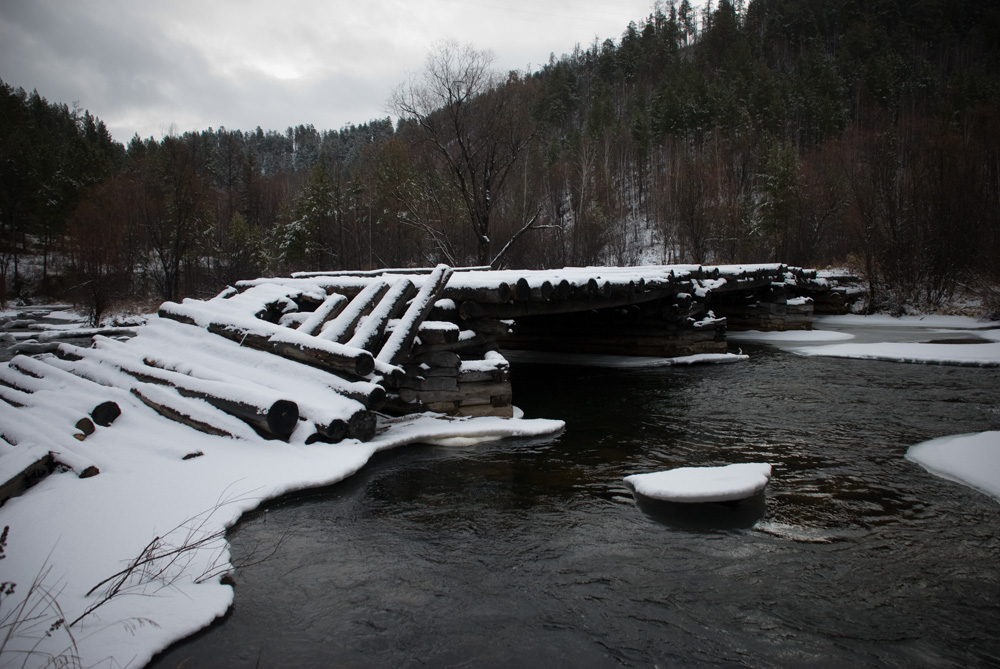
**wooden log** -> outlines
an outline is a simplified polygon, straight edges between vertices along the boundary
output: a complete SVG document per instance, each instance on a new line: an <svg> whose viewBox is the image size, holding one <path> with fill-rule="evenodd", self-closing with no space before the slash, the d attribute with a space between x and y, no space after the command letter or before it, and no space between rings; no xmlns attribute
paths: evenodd
<svg viewBox="0 0 1000 669"><path fill-rule="evenodd" d="M513 406L509 404L497 407L490 404L482 404L484 405L467 406L463 406L456 409L453 413L453 415L468 417L482 417L491 416L509 418L513 418Z"/></svg>
<svg viewBox="0 0 1000 669"><path fill-rule="evenodd" d="M528 301L531 297L531 288L529 283L526 278L522 277L515 282L514 299L518 301Z"/></svg>
<svg viewBox="0 0 1000 669"><path fill-rule="evenodd" d="M377 418L374 412L368 411L360 411L352 415L348 422L348 435L352 438L364 442L370 441L376 435L377 429Z"/></svg>
<svg viewBox="0 0 1000 669"><path fill-rule="evenodd" d="M36 481L46 476L54 470L55 463L51 453L39 448L32 452L11 454L17 461L16 463L8 462L5 458L3 473L0 477L0 504L12 497L19 495Z"/></svg>
<svg viewBox="0 0 1000 669"><path fill-rule="evenodd" d="M436 402L468 401L472 398L477 397L485 398L487 404L491 395L499 395L510 394L511 387L509 383L487 383L477 384L472 383L468 384L461 384L457 390L419 391L400 387L398 394L403 401L420 401L425 403Z"/></svg>
<svg viewBox="0 0 1000 669"><path fill-rule="evenodd" d="M457 390L459 387L457 376L413 376L407 375L400 380L399 387L414 390L427 391Z"/></svg>
<svg viewBox="0 0 1000 669"><path fill-rule="evenodd" d="M473 331L478 335L485 337L502 337L507 335L511 330L511 325L509 321L485 318L482 318L463 322L463 326L467 329Z"/></svg>
<svg viewBox="0 0 1000 669"><path fill-rule="evenodd" d="M425 364L431 367L449 368L453 368L457 371L462 361L460 356L452 351L436 351L427 353L414 355L412 358L413 363L418 364Z"/></svg>
<svg viewBox="0 0 1000 669"><path fill-rule="evenodd" d="M213 406L245 422L255 429L265 437L272 437L282 440L287 440L297 425L299 415L297 405L293 402L286 400L277 400L268 406L261 407L234 400L184 388L176 388L182 396L196 398L204 400Z"/></svg>
<svg viewBox="0 0 1000 669"><path fill-rule="evenodd" d="M256 382L260 375L257 370L262 364L274 369L275 374L272 378L281 381L272 388L298 391L298 381L284 383L292 379L310 381L325 390L330 390L340 395L359 402L369 409L378 411L384 403L386 395L385 388L370 381L351 381L312 365L306 365L250 347L241 346L220 337L213 337L201 342L199 351L211 360L219 360L220 364L195 367L193 359L185 356L181 359L170 357L164 351L177 345L183 346L187 340L186 326L168 321L163 321L147 331L146 342L152 337L154 342L144 355L145 364L213 380L224 380L235 383Z"/></svg>
<svg viewBox="0 0 1000 669"><path fill-rule="evenodd" d="M555 288L551 281L547 280L543 280L539 283L536 279L534 286L526 277L520 277L515 284L515 300L520 301L548 301L553 295Z"/></svg>
<svg viewBox="0 0 1000 669"><path fill-rule="evenodd" d="M381 343L386 327L390 319L397 318L404 309L407 301L411 299L417 291L412 282L407 279L399 279L391 286L371 312L358 323L354 334L345 345L374 352Z"/></svg>
<svg viewBox="0 0 1000 669"><path fill-rule="evenodd" d="M311 394L309 398L293 397L292 401L299 407L300 418L304 412L306 418L312 420L322 441L336 443L349 436L353 436L351 425L368 420L363 414L371 413L365 404L352 412L345 412L343 418L323 418L322 416L329 413L317 408L309 406L309 400L314 399L318 402L323 402L323 398L315 398ZM208 371L199 377L207 380L233 384L243 383L257 385L252 381L232 377L224 372ZM363 396L371 405L381 407L385 402L385 389L370 383L373 390ZM144 363L149 366L170 371L168 366L160 360L145 358ZM364 436L366 432L359 433Z"/></svg>
<svg viewBox="0 0 1000 669"><path fill-rule="evenodd" d="M386 281L376 281L369 284L343 308L339 315L330 322L315 335L319 338L341 343L347 340L354 331L360 319L365 315L369 313L390 288L390 283Z"/></svg>
<svg viewBox="0 0 1000 669"><path fill-rule="evenodd" d="M308 318L312 316L312 312L291 312L280 315L282 316L278 320L278 324L284 327L295 329L298 329Z"/></svg>
<svg viewBox="0 0 1000 669"><path fill-rule="evenodd" d="M255 323L253 329L245 325L228 320L222 315L213 314L207 307L167 302L161 305L159 312L160 317L205 327L211 332L235 342L339 373L348 374L357 377L365 377L375 370L374 358L369 352L329 341L322 341L280 326Z"/></svg>
<svg viewBox="0 0 1000 669"><path fill-rule="evenodd" d="M17 356L7 363L9 370L16 370L20 375L13 375L7 370L0 368L0 383L14 382L14 387L26 393L37 393L58 388L68 388L72 393L59 392L59 401L62 406L70 407L88 414L93 423L102 427L109 427L121 414L120 406L112 400L99 401L94 405L94 395L99 396L109 391L97 384L53 366L35 358L23 356Z"/></svg>
<svg viewBox="0 0 1000 669"><path fill-rule="evenodd" d="M291 359L359 377L365 377L375 371L375 364L374 359L369 352L362 349L357 349L357 353L349 352L334 352L321 348L314 348L299 342L275 341L273 337L269 341L271 350L284 357Z"/></svg>
<svg viewBox="0 0 1000 669"><path fill-rule="evenodd" d="M90 414L94 422L98 425L104 427L110 426L121 414L121 410L118 404L112 401L106 401L97 405Z"/></svg>
<svg viewBox="0 0 1000 669"><path fill-rule="evenodd" d="M21 408L43 416L48 419L57 420L73 426L84 439L94 433L96 428L91 418L65 406L51 402L40 400L36 395L22 392L5 386L0 386L0 399L16 408Z"/></svg>
<svg viewBox="0 0 1000 669"><path fill-rule="evenodd" d="M491 335L481 335L469 330L463 330L458 341L450 344L418 344L413 347L413 355L420 357L441 352L453 352L460 351L465 355L472 355L481 354L497 348L498 337Z"/></svg>
<svg viewBox="0 0 1000 669"><path fill-rule="evenodd" d="M458 341L460 334L460 327L454 323L442 321L426 321L418 327L418 335L422 344L453 344Z"/></svg>
<svg viewBox="0 0 1000 669"><path fill-rule="evenodd" d="M194 400L178 395L174 398L169 398L164 394L156 393L147 383L131 388L131 393L141 401L159 414L169 419L192 428L206 434L215 436L236 437L231 431L217 425L204 419L203 414L194 410L190 403ZM194 415L200 415L203 419L195 418Z"/></svg>
<svg viewBox="0 0 1000 669"><path fill-rule="evenodd" d="M204 380L130 361L124 356L115 356L98 349L82 349L75 352L85 359L93 359L104 364L112 366L141 381L173 387L180 395L204 400L216 408L247 423L263 436L285 440L291 435L298 423L299 413L297 404L286 399L278 398L255 389L248 389L221 382Z"/></svg>
<svg viewBox="0 0 1000 669"><path fill-rule="evenodd" d="M401 379L399 385L403 385L402 380L408 377L448 377L457 379L459 374L459 369L456 367L432 367L425 365L408 365L404 367L405 375Z"/></svg>
<svg viewBox="0 0 1000 669"><path fill-rule="evenodd" d="M70 442L64 440L72 439L76 441L83 441L87 435L70 423L62 425L52 420L51 416L42 415L23 408L16 408L4 402L0 402L0 437L11 444L37 443L51 445L54 451Z"/></svg>
<svg viewBox="0 0 1000 669"><path fill-rule="evenodd" d="M447 286L442 292L441 298L451 299L457 304L462 302L469 301L486 304L501 304L510 302L513 297L514 292L509 283L502 281L495 284L480 286L469 285Z"/></svg>
<svg viewBox="0 0 1000 669"><path fill-rule="evenodd" d="M506 382L509 378L509 368L499 368L491 370L482 370L476 369L462 370L457 378L460 384L468 383L497 382Z"/></svg>
<svg viewBox="0 0 1000 669"><path fill-rule="evenodd" d="M338 293L331 293L324 302L301 323L297 329L304 334L314 336L319 333L323 325L328 321L334 318L341 313L349 301L347 297Z"/></svg>
<svg viewBox="0 0 1000 669"><path fill-rule="evenodd" d="M305 440L307 444L316 442L331 443L338 443L348 438L356 439L363 442L369 441L375 436L377 429L377 418L374 412L368 411L358 411L346 420L335 420L325 424L316 424L316 433Z"/></svg>
<svg viewBox="0 0 1000 669"><path fill-rule="evenodd" d="M442 264L437 267L426 279L398 324L378 354L377 359L384 363L395 365L399 364L408 356L418 328L432 308L439 294L448 281L453 272L451 268Z"/></svg>
<svg viewBox="0 0 1000 669"><path fill-rule="evenodd" d="M653 301L668 297L680 291L681 285L667 284L665 288L628 295L620 295L605 297L600 297L601 285L595 287L599 295L592 295L588 292L586 297L580 297L575 292L572 298L563 301L535 302L514 302L507 304L487 304L475 302L464 302L460 305L459 313L464 322L480 318L488 318L504 320L530 316L564 314L591 311L597 309L607 309Z"/></svg>

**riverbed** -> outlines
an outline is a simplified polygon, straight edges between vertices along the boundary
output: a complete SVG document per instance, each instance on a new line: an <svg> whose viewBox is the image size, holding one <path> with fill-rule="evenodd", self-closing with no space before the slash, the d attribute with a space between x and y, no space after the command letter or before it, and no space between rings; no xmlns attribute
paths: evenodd
<svg viewBox="0 0 1000 669"><path fill-rule="evenodd" d="M979 666L1000 664L1000 503L978 491L933 476L903 456L911 445L940 436L1000 429L998 370L801 356L786 347L740 342L748 361L725 365L624 369L516 363L511 370L516 403L528 416L565 419L566 430L548 438L512 439L463 447L413 446L377 454L361 472L337 485L275 500L230 531L234 560L267 558L236 573L236 605L222 621L158 657L153 667L343 666L610 667L623 666ZM634 473L735 462L770 462L774 473L764 495L737 506L683 508L636 499L621 478Z"/></svg>

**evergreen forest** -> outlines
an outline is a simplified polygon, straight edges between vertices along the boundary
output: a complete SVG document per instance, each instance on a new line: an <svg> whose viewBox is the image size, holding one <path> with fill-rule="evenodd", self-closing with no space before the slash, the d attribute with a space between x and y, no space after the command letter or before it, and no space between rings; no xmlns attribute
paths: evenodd
<svg viewBox="0 0 1000 669"><path fill-rule="evenodd" d="M5 300L69 300L88 310L95 322L118 304L212 295L239 279L301 271L449 265L536 268L605 264L781 262L810 268L847 267L867 279L871 310L941 307L958 294L997 298L1000 281L1000 4L971 0L720 0L697 11L687 1L659 4L653 14L629 24L618 39L596 40L531 72L494 72L488 55L469 45L437 44L423 72L399 86L390 99L396 116L330 131L304 124L281 131L214 129L117 143L96 116L0 82L0 295Z"/></svg>

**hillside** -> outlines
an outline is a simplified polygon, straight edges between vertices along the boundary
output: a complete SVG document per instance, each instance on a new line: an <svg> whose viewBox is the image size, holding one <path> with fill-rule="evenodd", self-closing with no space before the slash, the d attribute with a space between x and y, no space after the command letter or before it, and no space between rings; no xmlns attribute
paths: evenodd
<svg viewBox="0 0 1000 669"><path fill-rule="evenodd" d="M746 4L723 1L701 13L674 2L627 27L619 40L596 41L533 72L495 73L487 55L470 46L444 45L432 53L422 77L403 84L391 99L400 122L383 119L334 131L303 125L280 131L211 129L156 139L135 137L126 147L112 141L100 119L3 84L0 99L0 289L5 297L72 299L98 319L112 303L210 294L240 278L302 270L437 264L532 268L593 264L779 262L816 267L846 263L869 279L873 309L936 308L963 290L995 301L1000 268L1000 10L986 2L755 0Z"/></svg>

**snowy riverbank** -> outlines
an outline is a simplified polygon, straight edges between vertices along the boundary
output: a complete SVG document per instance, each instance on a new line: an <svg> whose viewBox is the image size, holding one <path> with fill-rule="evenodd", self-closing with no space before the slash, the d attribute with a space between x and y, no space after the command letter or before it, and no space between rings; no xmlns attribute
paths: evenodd
<svg viewBox="0 0 1000 669"><path fill-rule="evenodd" d="M562 421L484 418L457 420L426 416L398 420L371 442L346 441L335 445L212 437L163 419L136 399L110 429L101 429L73 448L100 469L100 475L82 479L69 472L53 474L0 508L0 527L8 527L0 569L0 581L18 584L0 600L3 629L3 664L40 666L59 656L70 666L141 666L161 649L207 625L231 606L235 592L222 578L231 568L224 531L246 512L286 492L335 483L360 470L376 452L410 443L463 444L473 440L546 434L563 428ZM984 324L968 319L911 321L838 317L820 319L812 332L739 334L733 340L769 342L803 355L837 355L847 343L857 348L852 357L874 358L864 353L881 352L884 359L914 360L913 350L926 351L924 362L950 363L951 355L930 356L959 346L975 352L964 364L1000 364L999 324ZM936 474L965 483L1000 499L1000 468L994 464L1000 444L997 432L940 440L912 449L909 456ZM270 547L260 547L263 558Z"/></svg>
<svg viewBox="0 0 1000 669"><path fill-rule="evenodd" d="M334 484L358 471L378 451L414 443L454 445L556 432L565 426L561 421L494 418L452 418L429 414L383 420L374 440L309 444L304 423L287 442L263 439L240 423L231 436L212 436L166 419L121 387L107 389L121 408L121 417L78 442L68 431L45 424L45 410L56 410L74 392L55 383L45 390L45 403L2 414L5 421L30 421L39 431L27 442L31 429L7 423L0 426L18 434L16 447L0 441L0 471L11 476L43 453L51 452L72 470L53 473L0 507L0 529L5 528L0 555L0 666L138 666L146 664L156 652L208 625L232 605L234 593L223 577L232 570L225 530L263 502L292 491ZM24 344L50 348L79 334L85 341L93 334L64 309L9 322L3 342L14 349L7 355L36 353ZM170 323L137 327L138 336L125 347L166 346L154 336ZM188 357L206 352L211 334L202 331L189 342ZM274 375L265 358L248 363L248 372L262 378ZM295 378L283 379L313 394L307 367Z"/></svg>
<svg viewBox="0 0 1000 669"><path fill-rule="evenodd" d="M2 569L3 581L17 583L16 595L4 595L2 613L8 635L2 654L19 665L22 652L33 654L26 666L42 666L54 657L78 658L81 666L142 666L159 650L201 628L225 612L233 600L233 589L220 578L231 568L223 530L264 501L295 490L332 484L360 470L375 452L409 443L529 436L557 431L564 425L558 421L481 418L453 421L426 416L403 420L372 442L304 445L259 440L238 440L205 435L161 419L141 405L128 408L111 429L99 431L85 442L102 471L97 477L79 478L71 473L51 475L20 497L10 499L0 511L0 526L9 526ZM87 597L87 591L144 556L152 559L125 578L115 579ZM120 590L77 624L49 629L59 620L71 622L101 601L101 595L120 582ZM28 609L15 608L26 596ZM184 455L202 453L187 460Z"/></svg>

